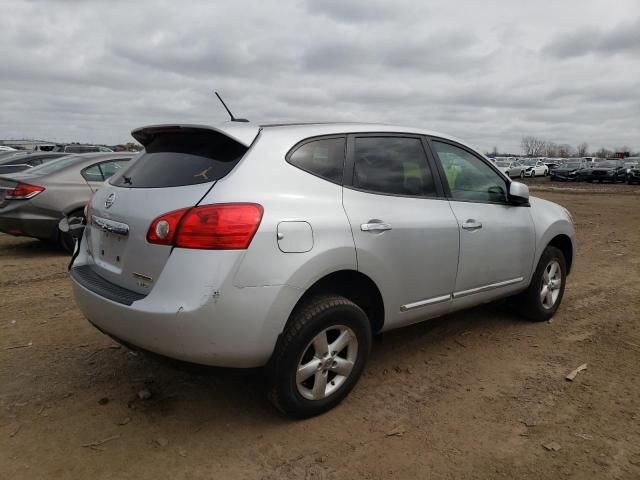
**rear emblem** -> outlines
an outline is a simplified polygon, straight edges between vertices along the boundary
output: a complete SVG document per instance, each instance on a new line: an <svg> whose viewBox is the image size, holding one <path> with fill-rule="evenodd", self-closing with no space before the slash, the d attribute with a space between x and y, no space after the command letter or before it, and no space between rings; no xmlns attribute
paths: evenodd
<svg viewBox="0 0 640 480"><path fill-rule="evenodd" d="M105 206L105 208L109 209L113 204L115 200L116 195L112 191L107 197L104 204Z"/></svg>

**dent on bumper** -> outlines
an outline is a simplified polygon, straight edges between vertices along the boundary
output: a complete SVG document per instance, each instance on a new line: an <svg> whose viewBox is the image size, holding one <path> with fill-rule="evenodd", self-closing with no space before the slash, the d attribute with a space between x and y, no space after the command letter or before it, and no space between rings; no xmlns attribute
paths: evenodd
<svg viewBox="0 0 640 480"><path fill-rule="evenodd" d="M88 290L72 279L72 284L77 305L90 322L103 332L130 344L155 353L181 360L213 366L238 367L257 367L266 364L293 306L302 294L301 290L287 286L272 286L239 288L227 283L219 288L200 285L183 285L187 289L199 289L204 292L196 303L178 301L174 292L165 291L161 276L151 293L145 298L127 306L111 301ZM191 283L185 275L183 283Z"/></svg>

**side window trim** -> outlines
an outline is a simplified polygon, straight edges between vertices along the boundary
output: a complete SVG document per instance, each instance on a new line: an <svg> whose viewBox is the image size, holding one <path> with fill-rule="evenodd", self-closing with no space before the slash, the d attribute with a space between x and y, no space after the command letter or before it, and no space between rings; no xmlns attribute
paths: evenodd
<svg viewBox="0 0 640 480"><path fill-rule="evenodd" d="M464 199L453 199L452 193L448 183L446 180L446 175L441 162L432 143L434 141L447 144L461 149L477 158L497 174L505 183L508 196L509 187L513 180L504 178L504 176L497 167L476 152L464 145L448 139L432 136L427 136L426 140L430 150L436 162L438 172L441 178L441 182L446 193L446 197L450 200L454 200L458 202L483 203L497 205L511 205L508 201L504 202L498 202Z"/></svg>
<svg viewBox="0 0 640 480"><path fill-rule="evenodd" d="M330 183L341 186L345 184L346 169L347 141L347 134L329 134L325 135L320 135L306 138L298 142L289 149L285 156L285 161L291 166ZM343 180L341 184L328 178L321 176L314 172L313 172L291 162L291 156L300 148L309 143L322 140L330 140L333 139L340 139L344 141L343 164Z"/></svg>
<svg viewBox="0 0 640 480"><path fill-rule="evenodd" d="M429 149L424 145L424 136L419 134L396 132L354 132L348 134L346 144L347 148L343 183L345 187L354 190L379 195L395 197L426 199L442 199L446 197L439 174L436 174L436 166L431 157ZM424 195L420 196L396 194L365 190L354 185L355 157L355 139L358 137L380 137L403 138L411 138L419 140L423 148L427 164L433 176L433 180L436 191L436 196L428 196Z"/></svg>

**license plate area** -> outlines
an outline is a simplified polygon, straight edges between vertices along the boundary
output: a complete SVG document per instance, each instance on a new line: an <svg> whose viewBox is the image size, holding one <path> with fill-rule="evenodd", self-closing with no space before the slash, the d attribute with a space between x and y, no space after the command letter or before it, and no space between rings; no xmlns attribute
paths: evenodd
<svg viewBox="0 0 640 480"><path fill-rule="evenodd" d="M128 226L122 223L96 217L92 217L92 235L94 239L93 244L94 248L93 253L94 262L100 267L115 273L119 273L122 271L124 262L123 258L128 236Z"/></svg>

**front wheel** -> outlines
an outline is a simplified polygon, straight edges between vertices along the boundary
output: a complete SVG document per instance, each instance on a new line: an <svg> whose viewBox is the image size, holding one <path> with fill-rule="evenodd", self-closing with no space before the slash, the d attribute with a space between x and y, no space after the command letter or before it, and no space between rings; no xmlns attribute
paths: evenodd
<svg viewBox="0 0 640 480"><path fill-rule="evenodd" d="M528 289L517 298L522 315L533 321L544 321L553 317L560 305L564 293L566 277L566 261L563 252L556 247L548 246L544 251L537 266Z"/></svg>
<svg viewBox="0 0 640 480"><path fill-rule="evenodd" d="M346 298L335 295L321 295L309 299L295 310L277 345L268 368L270 388L269 395L272 402L281 412L294 418L305 418L324 413L339 404L356 384L364 368L371 346L372 333L368 317L360 307Z"/></svg>

